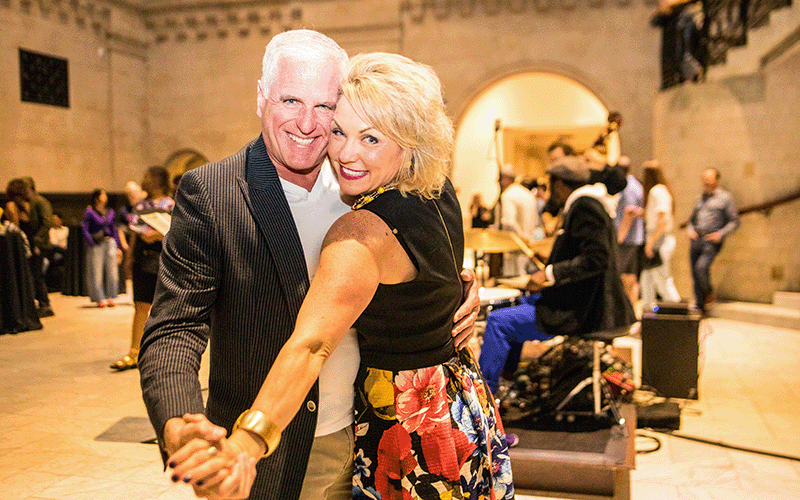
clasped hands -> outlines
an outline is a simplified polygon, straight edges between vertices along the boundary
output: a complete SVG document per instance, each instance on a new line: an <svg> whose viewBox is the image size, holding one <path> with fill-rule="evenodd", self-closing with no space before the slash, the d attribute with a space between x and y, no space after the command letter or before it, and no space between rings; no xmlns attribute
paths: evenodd
<svg viewBox="0 0 800 500"><path fill-rule="evenodd" d="M226 429L212 424L203 414L188 414L180 418L169 419L164 430L164 439L167 451L170 455L167 464L171 474L171 480L176 483L180 482L191 484L197 497L212 500L225 500L244 499L248 497L256 475L255 465L258 459L252 457L245 451L245 447L234 439L226 438Z"/></svg>

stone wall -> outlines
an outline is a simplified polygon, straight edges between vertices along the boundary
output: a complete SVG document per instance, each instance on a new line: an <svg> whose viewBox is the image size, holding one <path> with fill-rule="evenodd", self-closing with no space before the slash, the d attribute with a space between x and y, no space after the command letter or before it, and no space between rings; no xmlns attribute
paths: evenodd
<svg viewBox="0 0 800 500"><path fill-rule="evenodd" d="M413 1L403 13L403 54L434 66L442 80L449 106L457 122L477 95L494 83L511 75L526 72L551 72L573 79L594 93L608 109L620 111L625 119L620 135L624 152L637 165L649 158L652 150L651 125L652 101L658 89L659 67L659 31L648 24L655 7L647 2L590 1L553 1L544 2L450 2L451 9L419 8L425 2Z"/></svg>
<svg viewBox="0 0 800 500"><path fill-rule="evenodd" d="M109 7L81 2L43 1L12 1L0 3L0 64L7 69L0 74L0 147L4 152L2 183L15 176L33 175L41 192L86 192L100 186L119 191L130 178L141 179L142 164L152 161L147 151L146 62L146 42L120 35L111 28L116 16ZM69 76L69 108L24 102L20 100L19 49L67 60Z"/></svg>
<svg viewBox="0 0 800 500"><path fill-rule="evenodd" d="M654 6L643 2L511 1L459 1L439 3L391 0L325 0L293 3L209 2L158 2L149 10L135 10L120 2L9 1L0 3L1 61L15 68L17 46L69 59L72 106L66 110L19 102L16 94L16 72L5 72L0 83L5 126L11 132L0 137L0 146L10 152L8 177L37 169L43 191L82 191L99 184L117 190L129 179L139 179L145 166L162 162L177 150L194 149L213 161L231 154L260 131L255 112L255 92L263 49L273 34L289 28L310 27L332 35L349 53L377 50L399 52L433 65L443 81L449 107L456 121L482 89L509 75L533 70L554 72L571 77L595 92L609 109L620 109L627 120L621 134L626 153L638 163L650 156L651 101L657 87L658 34L647 22Z"/></svg>
<svg viewBox="0 0 800 500"><path fill-rule="evenodd" d="M685 222L691 213L693 203L701 191L701 171L709 167L717 168L722 173L721 186L732 193L738 207L742 208L767 202L800 191L800 144L796 139L800 114L800 46L755 74L696 85L684 85L659 94L655 101L653 134L655 155L662 163L676 195L676 222ZM725 243L712 269L712 278L719 298L771 303L773 290L800 291L800 260L797 255L800 244L800 201L795 201L766 212L756 212L741 216L741 227ZM688 259L688 241L683 231L678 231L678 244L673 263L673 271L678 288L684 298L692 297L691 275Z"/></svg>
<svg viewBox="0 0 800 500"><path fill-rule="evenodd" d="M659 31L648 24L656 3L650 0L455 0L443 3L414 0L320 0L304 2L156 2L140 11L125 2L42 0L0 0L0 64L12 70L0 73L0 147L6 153L0 182L19 175L34 175L42 192L82 193L99 186L118 193L129 179L139 180L146 166L163 162L178 150L191 149L214 161L234 153L261 130L255 111L255 94L263 51L271 36L285 29L307 26L332 36L350 53L379 50L397 52L432 65L442 79L448 105L456 124L483 90L511 75L534 71L555 73L573 79L594 93L607 108L621 111L625 120L621 133L623 152L632 158L636 173L642 161L654 156L663 162L677 191L677 219L685 220L692 200L699 192L699 172L707 165L723 170L723 185L732 191L739 205L762 202L798 188L797 161L800 146L786 133L798 130L798 55L789 53L774 61L759 75L673 89L659 95ZM792 224L800 210L796 203L764 215L748 215L721 254L714 273L721 297L767 300L771 289L798 290L798 232ZM71 107L63 108L19 102L18 47L69 60ZM674 269L682 296L691 296L685 238L680 238Z"/></svg>

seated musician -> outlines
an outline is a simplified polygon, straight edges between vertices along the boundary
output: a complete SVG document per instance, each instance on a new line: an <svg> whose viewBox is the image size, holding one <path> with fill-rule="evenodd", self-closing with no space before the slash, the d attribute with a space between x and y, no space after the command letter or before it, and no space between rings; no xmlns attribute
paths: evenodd
<svg viewBox="0 0 800 500"><path fill-rule="evenodd" d="M554 162L549 169L552 200L563 209L563 227L558 232L545 268L529 276L527 290L539 293L528 298L526 303L513 307L494 310L488 315L479 363L489 386L494 391L498 390L499 377L505 372L509 377L516 369L524 340L545 340L558 335L579 335L626 326L635 322L633 309L624 291L617 268L616 251L616 240L606 187L603 183L590 184L590 171L584 159L579 157L565 157Z"/></svg>

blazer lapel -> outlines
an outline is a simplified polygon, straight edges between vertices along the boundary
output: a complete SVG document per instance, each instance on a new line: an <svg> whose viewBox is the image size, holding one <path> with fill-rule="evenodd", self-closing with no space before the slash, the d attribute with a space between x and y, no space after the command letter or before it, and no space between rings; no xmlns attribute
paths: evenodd
<svg viewBox="0 0 800 500"><path fill-rule="evenodd" d="M239 179L239 185L250 211L275 263L277 273L293 317L297 314L309 287L308 271L302 246L295 223L276 170L268 156L262 138L261 136L248 147L245 179Z"/></svg>

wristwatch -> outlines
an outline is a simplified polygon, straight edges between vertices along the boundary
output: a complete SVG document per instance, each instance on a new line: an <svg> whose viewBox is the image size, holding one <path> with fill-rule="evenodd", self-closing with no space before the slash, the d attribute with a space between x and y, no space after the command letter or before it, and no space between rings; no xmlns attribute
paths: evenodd
<svg viewBox="0 0 800 500"><path fill-rule="evenodd" d="M266 416L261 411L249 409L240 414L233 427L233 431L240 429L255 435L265 443L266 447L266 451L262 458L270 455L276 448L280 441L281 433L275 424L268 420Z"/></svg>

